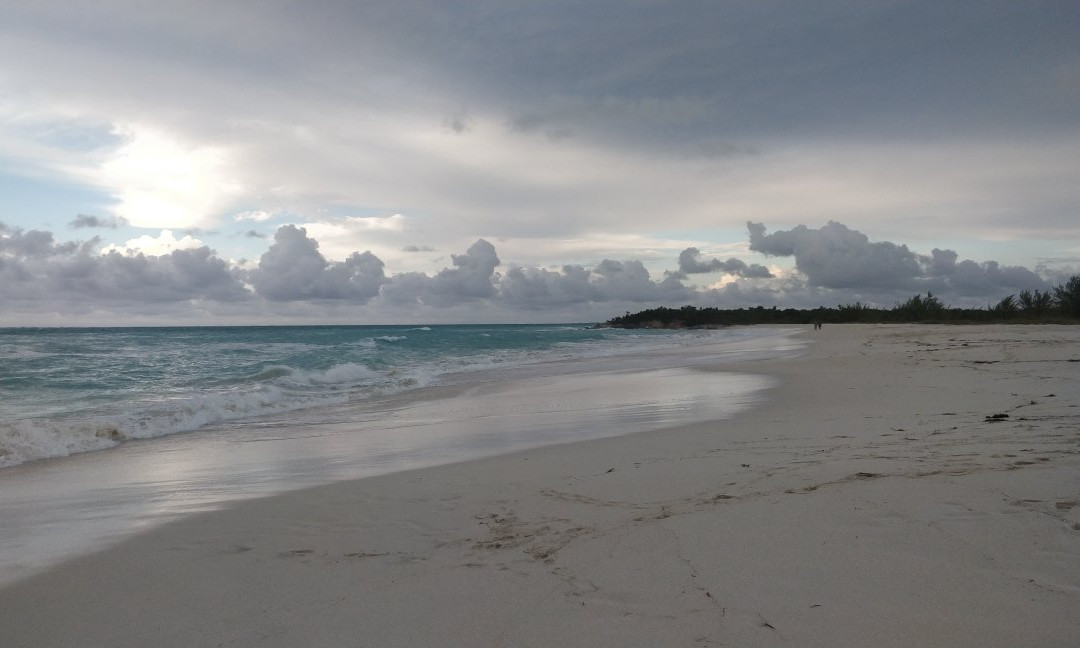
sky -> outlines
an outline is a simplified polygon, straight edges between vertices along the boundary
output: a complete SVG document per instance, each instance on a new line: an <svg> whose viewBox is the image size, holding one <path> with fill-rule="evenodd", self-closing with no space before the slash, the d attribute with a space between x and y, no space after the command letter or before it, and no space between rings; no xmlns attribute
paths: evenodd
<svg viewBox="0 0 1080 648"><path fill-rule="evenodd" d="M561 1L222 0L177 2L10 0L0 5L0 325L529 322L594 321L659 305L810 307L860 302L889 306L926 290L955 305L983 306L1023 289L1049 289L1080 269L1080 2L1054 1Z"/></svg>

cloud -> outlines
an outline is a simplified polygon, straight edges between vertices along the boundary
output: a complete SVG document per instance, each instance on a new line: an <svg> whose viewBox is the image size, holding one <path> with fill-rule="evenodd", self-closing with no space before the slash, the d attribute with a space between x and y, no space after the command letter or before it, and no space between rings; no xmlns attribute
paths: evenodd
<svg viewBox="0 0 1080 648"><path fill-rule="evenodd" d="M700 251L693 246L684 250L679 256L679 272L684 275L717 272L750 278L769 278L773 276L767 267L757 264L749 265L739 259L731 258L725 261L716 258L703 262L699 259Z"/></svg>
<svg viewBox="0 0 1080 648"><path fill-rule="evenodd" d="M444 119L444 126L450 130L458 134L462 134L466 132L470 129L469 121L467 117L463 115L453 115Z"/></svg>
<svg viewBox="0 0 1080 648"><path fill-rule="evenodd" d="M642 263L636 260L620 261L604 259L593 270L593 284L601 295L607 296L613 299L642 302L655 300L659 297L660 291L656 283L652 279Z"/></svg>
<svg viewBox="0 0 1080 648"><path fill-rule="evenodd" d="M202 299L217 301L237 301L247 299L249 295L243 288L237 275L231 271L225 261L215 256L210 248L204 246L191 249L180 249L156 256L141 254L124 255L114 250L97 258L96 280L90 283L89 288L100 295L111 299L144 302ZM75 263L71 269L84 267L83 263ZM83 279L76 279L74 283L83 283Z"/></svg>
<svg viewBox="0 0 1080 648"><path fill-rule="evenodd" d="M1025 267L960 259L956 251L936 248L925 256L897 243L870 240L867 236L836 221L815 229L804 225L768 233L763 223L747 223L751 253L794 259L795 269L768 276L755 268L764 267L734 259L703 259L696 247L687 247L677 256L678 267L654 278L641 260L606 258L594 264L565 264L558 268L513 264L505 269L494 244L477 238L463 253L450 255L450 265L433 273L414 272L386 273L384 262L371 251L352 251L341 261L331 261L321 253L319 242L304 228L289 224L278 228L269 247L254 266L225 260L208 247L188 237L179 240L167 229L157 237L142 237L126 247L105 246L97 236L87 241L59 242L51 232L13 227L0 222L0 298L5 304L5 323L20 313L80 313L87 310L138 315L149 322L156 312L160 318L189 317L224 310L260 321L276 321L278 317L347 320L361 314L370 321L490 321L581 320L629 309L666 305L810 307L858 301L888 306L919 292L932 291L948 303L979 306L1026 288L1047 288L1049 282ZM689 274L729 272L725 284L703 289L682 283Z"/></svg>
<svg viewBox="0 0 1080 648"><path fill-rule="evenodd" d="M402 249L403 252L415 253L420 252L433 252L437 250L429 246L406 245Z"/></svg>
<svg viewBox="0 0 1080 648"><path fill-rule="evenodd" d="M909 284L922 273L916 256L905 246L888 242L870 243L866 236L839 223L831 221L818 230L812 230L803 225L766 235L764 225L759 223L746 223L750 236L750 250L762 253L768 256L794 257L797 269L804 274L812 285L840 288L860 287L881 288L898 288Z"/></svg>
<svg viewBox="0 0 1080 648"><path fill-rule="evenodd" d="M590 271L579 265L565 265L560 273L541 268L513 266L502 277L499 288L500 298L508 304L529 309L544 308L586 303L592 301L597 301L598 294L590 282Z"/></svg>
<svg viewBox="0 0 1080 648"><path fill-rule="evenodd" d="M36 230L25 231L0 223L0 260L6 259L8 267L14 262L30 261L51 256L69 255L83 247L73 243L57 244L51 232ZM97 238L88 243L92 245L97 243Z"/></svg>
<svg viewBox="0 0 1080 648"><path fill-rule="evenodd" d="M369 252L354 252L343 262L329 262L318 250L319 245L313 238L309 238L305 229L289 224L278 229L270 249L261 256L258 266L250 273L250 281L257 294L272 301L318 300L346 300L363 304L375 296L386 281L383 262Z"/></svg>
<svg viewBox="0 0 1080 648"><path fill-rule="evenodd" d="M234 220L238 222L248 221L263 222L272 218L275 215L265 210L253 210L239 213L234 216Z"/></svg>
<svg viewBox="0 0 1080 648"><path fill-rule="evenodd" d="M924 274L932 280L936 278L960 295L999 295L1003 290L1014 291L1045 287L1046 282L1026 267L1002 265L995 261L988 261L980 263L970 260L957 261L958 255L955 251L935 249L929 257L918 257L924 269Z"/></svg>
<svg viewBox="0 0 1080 648"><path fill-rule="evenodd" d="M409 211L410 235L373 242L357 222L358 236L342 242L308 226L326 258L343 260L352 249L371 249L396 270L432 270L427 257L394 257L407 241L437 241L442 249L460 249L480 235L497 242L504 261L593 265L600 259L642 259L656 277L659 263L631 247L568 255L550 243L615 232L658 237L657 213L665 214L662 231L680 236L710 228L738 229L745 219L785 224L832 219L911 244L956 239L956 232L1075 241L1080 193L1075 74L1077 49L1066 4L995 3L977 13L916 3L828 2L809 15L774 3L700 3L672 8L660 3L591 2L588 11L563 3L478 3L450 10L434 2L329 2L317 12L298 11L291 3L226 3L210 23L194 4L165 2L133 12L124 0L79 9L58 0L43 0L8 10L0 27L0 109L0 145L6 165L31 167L55 179L76 179L106 193L138 226L180 229L236 217L257 220L289 214L300 221L341 221L326 214ZM242 237L234 237L227 256L253 256ZM1025 42L1023 66L1006 43ZM514 241L527 241L528 255L517 252Z"/></svg>
<svg viewBox="0 0 1080 648"><path fill-rule="evenodd" d="M462 255L451 255L454 268L441 270L434 278L433 287L436 292L449 293L476 298L491 297L495 291L491 281L496 268L500 263L494 245L483 239L479 239Z"/></svg>
<svg viewBox="0 0 1080 648"><path fill-rule="evenodd" d="M897 294L933 290L946 296L969 297L986 297L1027 288L1046 288L1047 282L1029 269L1018 266L1004 266L994 261L979 263L968 260L957 262L958 255L955 251L934 249L929 256L914 253L905 245L898 245L888 241L871 242L867 236L834 220L816 230L803 225L767 234L764 224L747 222L751 250L768 256L793 257L798 271L805 276L810 286L849 291L855 294L869 294L890 292Z"/></svg>
<svg viewBox="0 0 1080 648"><path fill-rule="evenodd" d="M182 238L177 239L171 230L162 230L158 236L143 235L129 240L122 245L108 245L102 251L106 253L113 251L127 254L136 253L141 253L153 256L159 256L177 250L189 250L199 248L204 246L203 242L195 238L189 233L185 234Z"/></svg>
<svg viewBox="0 0 1080 648"><path fill-rule="evenodd" d="M68 226L73 229L86 228L95 228L116 229L127 225L127 221L121 217L101 217L93 215L79 214Z"/></svg>
<svg viewBox="0 0 1080 648"><path fill-rule="evenodd" d="M219 146L185 142L183 138L159 128L133 124L117 125L114 132L125 140L124 144L111 152L109 158L91 173L95 182L109 190L117 200L114 210L133 225L141 227L166 227L184 228L213 223L240 191L239 184L230 179L228 151Z"/></svg>
<svg viewBox="0 0 1080 648"><path fill-rule="evenodd" d="M396 232L404 231L406 224L406 217L398 212L389 216L365 217L346 217L344 224L345 228L351 230L367 231L376 230Z"/></svg>
<svg viewBox="0 0 1080 648"><path fill-rule="evenodd" d="M697 291L682 284L677 277L669 276L658 282L653 280L643 264L636 260L621 261L604 259L594 269L575 264L563 266L560 272L534 267L511 267L499 282L499 300L515 307L535 309L614 302L637 303L671 303L691 301L698 297Z"/></svg>
<svg viewBox="0 0 1080 648"><path fill-rule="evenodd" d="M389 303L400 304L417 303L430 306L445 307L469 301L491 298L496 294L494 269L501 263L493 245L484 239L479 239L468 248L464 255L451 254L454 267L441 270L432 278L423 273L413 272L395 275L383 289L383 296Z"/></svg>
<svg viewBox="0 0 1080 648"><path fill-rule="evenodd" d="M81 304L148 304L197 300L228 302L242 301L249 297L237 273L205 246L189 249L178 249L159 255L113 250L103 253L99 251L101 243L97 237L85 242L56 242L51 232L4 227L0 231L0 297L24 304L45 303L62 311L76 308Z"/></svg>

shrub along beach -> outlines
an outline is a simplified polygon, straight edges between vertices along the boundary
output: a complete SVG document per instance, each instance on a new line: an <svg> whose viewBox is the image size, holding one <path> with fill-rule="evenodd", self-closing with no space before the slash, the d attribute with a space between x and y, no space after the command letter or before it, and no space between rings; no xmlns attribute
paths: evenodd
<svg viewBox="0 0 1080 648"><path fill-rule="evenodd" d="M601 325L622 328L684 328L760 324L857 323L903 323L926 322L971 323L1023 323L1080 322L1080 274L1048 291L1026 290L1010 295L985 308L963 308L947 306L931 293L917 295L890 308L879 308L859 303L811 309L785 309L758 307L753 308L723 309L711 307L654 308L613 318Z"/></svg>

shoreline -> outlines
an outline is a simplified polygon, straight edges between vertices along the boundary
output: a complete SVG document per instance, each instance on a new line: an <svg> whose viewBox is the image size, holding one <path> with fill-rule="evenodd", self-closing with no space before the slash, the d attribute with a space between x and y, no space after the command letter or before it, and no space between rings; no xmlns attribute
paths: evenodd
<svg viewBox="0 0 1080 648"><path fill-rule="evenodd" d="M309 646L844 645L1073 646L1080 623L1080 396L1068 390L1080 357L1080 331L1073 327L829 325L798 357L718 366L716 370L760 374L779 379L765 402L730 419L555 446L284 493L185 518L0 589L0 622L7 645Z"/></svg>
<svg viewBox="0 0 1080 648"><path fill-rule="evenodd" d="M19 357L46 358L35 370L16 359L12 372L51 375L47 381L26 379L11 393L7 420L0 422L0 474L19 465L119 447L129 443L229 426L260 425L263 420L308 425L307 415L382 401L413 398L419 392L492 379L513 379L562 364L572 372L583 364L610 363L619 357L644 357L656 350L656 357L680 366L687 358L680 347L735 343L753 354L755 337L775 337L777 328L723 332L715 341L703 335L681 334L580 336L576 327L535 325L446 326L446 337L432 337L431 327L307 327L319 331L342 330L338 338L306 340L311 331L301 327L285 327L285 338L265 336L266 327L236 328L239 339L220 337L200 340L212 350L203 354L198 335L158 340L127 337L126 329L112 330L103 338L63 342L105 348L157 348L163 351L148 359L121 359L99 376L85 361L73 372L89 386L104 380L105 387L85 387L65 395L63 407L54 403L37 412L42 402L56 401L59 391L47 388L48 381L64 382L70 367L56 340L21 339L28 349ZM125 390L108 377L109 371L122 372L128 360L146 369L149 384ZM177 363L186 367L182 381L160 368ZM254 346L264 349L266 356L247 352ZM230 358L238 363L239 369L219 359ZM706 358L716 351L706 347L701 349ZM197 347L201 358L191 357Z"/></svg>
<svg viewBox="0 0 1080 648"><path fill-rule="evenodd" d="M442 384L341 404L244 420L191 432L125 443L109 450L0 469L0 511L8 523L0 527L0 587L77 556L87 554L158 525L199 512L228 506L232 502L342 481L471 460L541 446L657 429L683 423L727 418L754 403L765 380L758 376L728 372L706 374L693 367L788 355L803 346L788 327L750 334L734 333L658 349L515 366L445 375Z"/></svg>

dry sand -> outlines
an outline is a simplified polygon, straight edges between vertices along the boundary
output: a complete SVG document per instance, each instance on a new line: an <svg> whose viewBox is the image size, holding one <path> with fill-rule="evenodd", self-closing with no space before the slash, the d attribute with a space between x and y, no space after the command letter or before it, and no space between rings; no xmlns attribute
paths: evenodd
<svg viewBox="0 0 1080 648"><path fill-rule="evenodd" d="M814 342L800 358L724 367L779 377L769 402L731 420L561 446L294 492L187 518L0 590L0 644L6 648L50 646L372 646L1080 646L1080 327L852 326L806 333Z"/></svg>

